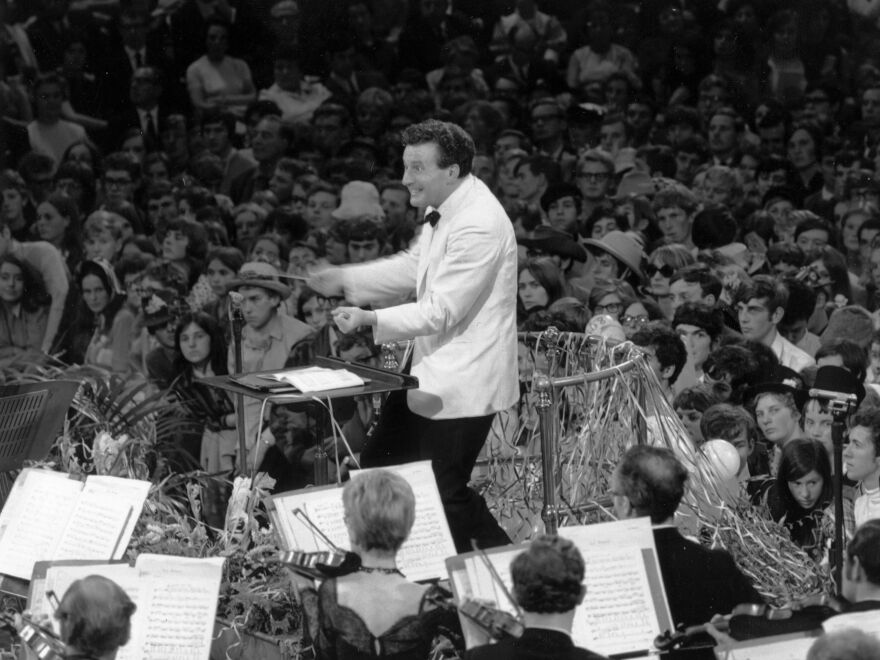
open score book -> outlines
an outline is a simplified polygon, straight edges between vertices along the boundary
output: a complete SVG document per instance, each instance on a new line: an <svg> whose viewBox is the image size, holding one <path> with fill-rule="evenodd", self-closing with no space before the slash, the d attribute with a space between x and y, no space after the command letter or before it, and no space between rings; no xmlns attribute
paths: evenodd
<svg viewBox="0 0 880 660"><path fill-rule="evenodd" d="M398 566L408 579L416 581L446 577L445 559L455 554L455 548L442 505L430 461L420 461L386 468L401 475L412 486L416 502L415 521L411 533L398 554ZM350 544L343 518L342 487L328 486L288 492L272 496L270 514L283 546L288 550L300 550L308 552L328 550L326 543L292 512L299 508L338 548L349 549ZM368 469L351 471L351 478L355 480Z"/></svg>
<svg viewBox="0 0 880 660"><path fill-rule="evenodd" d="M0 573L29 581L36 561L71 559L84 560L104 560L119 559L123 556L151 486L150 482L109 476L90 476L83 482L70 478L67 474L43 469L25 468L18 476L0 515Z"/></svg>
<svg viewBox="0 0 880 660"><path fill-rule="evenodd" d="M50 590L60 599L73 582L90 575L101 575L116 582L137 606L131 620L131 634L129 642L119 650L116 660L209 660L224 558L195 558L161 555L141 554L133 567L125 563L111 564L72 561L38 565L31 582L29 608L34 617L45 614L51 618L56 632L60 632L57 621L52 617L53 607L47 595Z"/></svg>

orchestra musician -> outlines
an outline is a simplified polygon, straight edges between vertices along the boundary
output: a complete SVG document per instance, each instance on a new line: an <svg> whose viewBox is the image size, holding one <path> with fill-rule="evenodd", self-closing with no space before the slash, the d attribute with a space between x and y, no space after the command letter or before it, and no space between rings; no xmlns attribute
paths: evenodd
<svg viewBox="0 0 880 660"><path fill-rule="evenodd" d="M466 653L464 660L603 660L603 656L574 645L571 638L572 624L576 607L583 601L587 590L584 584L585 564L580 552L571 541L558 536L542 535L534 539L528 548L514 559L510 567L514 599L523 611L525 629L521 638L507 637L495 644L476 647Z"/></svg>
<svg viewBox="0 0 880 660"><path fill-rule="evenodd" d="M374 469L352 478L343 488L344 521L350 538L351 550L360 555L361 563L354 573L326 580L316 589L313 582L292 571L291 578L305 613L304 631L314 644L317 659L352 660L361 658L393 656L396 660L423 659L428 657L435 632L439 625L458 626L454 608L445 607L446 592L435 586L427 586L408 581L397 566L397 554L412 529L415 517L415 498L411 487L401 476L383 469Z"/></svg>
<svg viewBox="0 0 880 660"><path fill-rule="evenodd" d="M97 575L91 575L74 582L66 591L55 613L60 625L62 641L68 646L65 656L68 660L114 660L119 649L129 641L131 629L131 617L136 607L123 589L110 579Z"/></svg>
<svg viewBox="0 0 880 660"><path fill-rule="evenodd" d="M763 599L726 551L706 548L685 538L675 527L674 515L684 495L688 472L671 450L638 444L628 450L612 476L612 495L615 514L620 519L649 515L654 526L655 545L672 618L676 625L693 626L708 622L716 615L730 614L738 604L763 603Z"/></svg>

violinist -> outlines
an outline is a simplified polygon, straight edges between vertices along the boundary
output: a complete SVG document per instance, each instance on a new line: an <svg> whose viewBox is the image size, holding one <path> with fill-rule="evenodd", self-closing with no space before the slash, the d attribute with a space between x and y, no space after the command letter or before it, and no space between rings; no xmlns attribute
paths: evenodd
<svg viewBox="0 0 880 660"><path fill-rule="evenodd" d="M136 607L124 590L111 580L100 575L91 575L76 581L67 589L54 615L59 620L62 640L67 646L66 660L114 660L119 649L129 641L131 626L130 619Z"/></svg>
<svg viewBox="0 0 880 660"><path fill-rule="evenodd" d="M571 632L575 609L584 599L586 588L584 584L585 565L581 554L571 541L560 537L547 535L535 538L528 549L517 556L510 565L514 599L523 611L525 630L520 638L508 637L495 644L477 647L467 652L465 660L601 660L605 657L573 645Z"/></svg>
<svg viewBox="0 0 880 660"><path fill-rule="evenodd" d="M412 529L415 516L415 497L409 484L401 476L386 470L376 469L357 476L346 483L343 489L344 520L349 536L352 550L361 556L361 564L355 573L323 581L319 587L293 572L291 577L300 597L306 617L306 632L314 645L317 659L351 660L392 656L397 660L424 660L429 654L438 625L458 626L455 608L445 608L443 591L437 587L409 582L397 566L397 554Z"/></svg>
<svg viewBox="0 0 880 660"><path fill-rule="evenodd" d="M674 525L674 515L684 494L688 471L669 449L638 444L627 451L611 478L614 511L619 519L650 515L654 528L655 545L673 622L686 626L699 625L711 620L714 615L731 613L737 605L748 603L763 603L763 599L726 551L708 549L683 537Z"/></svg>

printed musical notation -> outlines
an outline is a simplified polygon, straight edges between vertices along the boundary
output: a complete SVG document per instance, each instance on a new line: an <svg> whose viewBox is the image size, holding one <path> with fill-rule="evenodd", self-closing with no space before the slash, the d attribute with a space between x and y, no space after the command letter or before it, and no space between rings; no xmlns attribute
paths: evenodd
<svg viewBox="0 0 880 660"><path fill-rule="evenodd" d="M416 502L416 515L412 532L398 554L398 565L407 578L415 581L436 578L445 574L445 558L456 553L429 460L389 468L405 478L413 489ZM343 518L342 489L337 487L310 489L280 494L273 497L275 509L273 520L283 537L282 542L287 548L311 552L329 549L325 541L293 512L299 508L338 548L349 548L350 542ZM352 480L366 471L352 471Z"/></svg>

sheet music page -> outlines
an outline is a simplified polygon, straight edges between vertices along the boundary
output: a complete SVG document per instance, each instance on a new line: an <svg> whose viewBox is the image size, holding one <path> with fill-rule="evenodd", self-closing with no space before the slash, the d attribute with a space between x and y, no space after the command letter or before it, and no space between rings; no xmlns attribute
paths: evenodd
<svg viewBox="0 0 880 660"><path fill-rule="evenodd" d="M456 551L430 461L418 461L388 468L406 479L414 491L416 503L415 520L411 534L401 548L398 557L399 566L408 579L416 581L436 578L446 575L445 558L456 555ZM352 471L352 478L356 479L362 471Z"/></svg>
<svg viewBox="0 0 880 660"><path fill-rule="evenodd" d="M848 628L855 628L880 638L880 614L875 609L874 611L852 612L836 615L824 621L822 625L823 630L828 633L835 632Z"/></svg>
<svg viewBox="0 0 880 660"><path fill-rule="evenodd" d="M69 478L66 474L40 469L23 470L16 480L9 498L0 515L0 573L30 581L35 562L52 559L83 487L83 483Z"/></svg>
<svg viewBox="0 0 880 660"><path fill-rule="evenodd" d="M574 542L584 558L586 566L585 581L587 592L583 603L576 610L572 632L574 644L604 655L630 653L652 649L654 639L662 630L646 570L643 549L655 547L650 522L646 517L616 522L560 528L558 533ZM465 557L468 580L473 597L494 601L497 607L513 614L515 609L478 555ZM486 555L509 591L513 590L510 568L511 561L527 547L527 543L497 551L489 550Z"/></svg>
<svg viewBox="0 0 880 660"><path fill-rule="evenodd" d="M408 579L415 581L437 578L446 575L445 559L456 554L450 531L445 516L430 461L421 461L387 468L403 476L413 488L416 501L416 513L412 532L398 554L398 565ZM288 549L310 551L327 550L327 544L292 512L298 508L338 547L346 549L351 546L343 519L342 489L338 487L309 489L279 495L272 497L276 510L274 517ZM352 480L365 471L352 471Z"/></svg>
<svg viewBox="0 0 880 660"><path fill-rule="evenodd" d="M320 367L309 367L269 374L267 378L293 386L301 392L316 392L326 390L363 386L364 381L361 377L354 373L345 369L335 369Z"/></svg>
<svg viewBox="0 0 880 660"><path fill-rule="evenodd" d="M773 641L752 645L742 648L731 649L725 653L716 653L717 657L726 660L805 660L809 649L815 641L815 638L803 636L785 640Z"/></svg>
<svg viewBox="0 0 880 660"><path fill-rule="evenodd" d="M141 588L138 609L141 613L138 623L137 637L133 636L139 655L132 657L141 660L209 660L224 558L188 558L145 554L139 556L136 565L140 576Z"/></svg>
<svg viewBox="0 0 880 660"><path fill-rule="evenodd" d="M55 555L55 559L121 559L136 525L151 486L149 481L131 479L109 476L90 476L87 480L76 508L73 513Z"/></svg>
<svg viewBox="0 0 880 660"><path fill-rule="evenodd" d="M580 526L559 528L560 535L570 539L577 545L585 560L587 593L583 603L576 611L573 627L573 638L577 644L604 655L632 652L652 649L655 637L661 633L661 619L657 611L648 578L643 549L655 547L650 519L643 518ZM659 564L655 569L659 575Z"/></svg>

